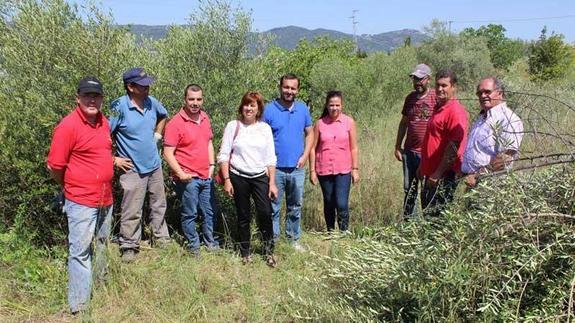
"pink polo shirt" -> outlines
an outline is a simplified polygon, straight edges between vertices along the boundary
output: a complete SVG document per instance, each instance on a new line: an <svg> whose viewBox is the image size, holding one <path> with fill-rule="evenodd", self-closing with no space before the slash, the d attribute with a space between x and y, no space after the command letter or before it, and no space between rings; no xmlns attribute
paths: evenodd
<svg viewBox="0 0 575 323"><path fill-rule="evenodd" d="M352 168L350 137L350 133L353 121L354 120L350 117L341 113L337 120L333 120L328 116L322 118L317 121L319 136L316 148L315 161L315 169L317 174L321 176L339 174L346 174L351 172Z"/></svg>
<svg viewBox="0 0 575 323"><path fill-rule="evenodd" d="M168 146L175 147L175 157L182 170L186 172L203 179L207 179L209 175L209 156L208 145L213 136L211 125L209 118L204 111L200 112L199 122L193 122L182 108L167 124L165 128L164 139L164 145Z"/></svg>

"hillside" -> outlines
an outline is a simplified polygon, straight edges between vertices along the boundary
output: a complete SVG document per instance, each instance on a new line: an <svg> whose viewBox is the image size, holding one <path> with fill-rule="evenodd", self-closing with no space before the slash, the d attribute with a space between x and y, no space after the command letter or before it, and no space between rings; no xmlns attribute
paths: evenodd
<svg viewBox="0 0 575 323"><path fill-rule="evenodd" d="M406 38L410 37L412 44L416 45L427 39L426 35L417 30L408 29L392 31L376 34L366 34L358 35L358 43L360 49L367 52L382 51L390 51L399 46L403 45ZM295 26L277 27L257 34L261 34L273 36L273 44L285 49L292 49L296 47L300 39L312 40L317 37L324 36L335 39L353 39L353 35L337 31L326 29L317 29L311 30L304 28ZM163 25L154 26L144 25L129 25L125 27L140 38L144 38L159 39L165 37L169 26Z"/></svg>

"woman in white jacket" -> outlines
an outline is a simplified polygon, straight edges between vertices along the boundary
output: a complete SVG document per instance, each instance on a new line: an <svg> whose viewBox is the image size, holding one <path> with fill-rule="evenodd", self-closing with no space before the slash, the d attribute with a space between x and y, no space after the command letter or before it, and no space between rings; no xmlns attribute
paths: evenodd
<svg viewBox="0 0 575 323"><path fill-rule="evenodd" d="M264 107L262 94L255 92L247 92L242 98L238 111L238 118L228 123L225 129L218 157L218 161L224 181L224 189L234 200L236 208L240 252L244 265L251 262L250 246L251 234L250 230L251 216L251 207L250 196L254 200L256 211L256 220L262 239L264 256L267 264L272 267L276 267L276 260L273 254L274 245L271 212L271 200L277 197L277 188L275 182L275 172L276 158L272 131L269 125L260 121Z"/></svg>

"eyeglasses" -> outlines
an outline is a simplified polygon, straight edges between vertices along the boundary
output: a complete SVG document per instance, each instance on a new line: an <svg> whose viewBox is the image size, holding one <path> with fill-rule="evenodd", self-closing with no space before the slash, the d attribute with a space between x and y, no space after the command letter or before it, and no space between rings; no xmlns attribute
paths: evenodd
<svg viewBox="0 0 575 323"><path fill-rule="evenodd" d="M423 80L427 79L427 76L420 78L414 75L409 76L411 77L413 81L419 82Z"/></svg>
<svg viewBox="0 0 575 323"><path fill-rule="evenodd" d="M481 95L486 94L488 96L495 92L496 92L500 91L496 89L493 90L481 89L477 91L476 94L478 97L483 96Z"/></svg>

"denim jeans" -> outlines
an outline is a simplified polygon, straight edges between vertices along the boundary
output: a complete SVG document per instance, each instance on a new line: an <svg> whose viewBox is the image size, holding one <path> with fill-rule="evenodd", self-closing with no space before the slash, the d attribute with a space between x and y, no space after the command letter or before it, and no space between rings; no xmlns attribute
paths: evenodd
<svg viewBox="0 0 575 323"><path fill-rule="evenodd" d="M95 236L95 262L94 271L97 279L102 279L106 272L106 258L105 249L110 233L112 213L113 206L99 207L90 207L79 204L69 200L65 201L64 209L67 215L69 232L68 238L69 244L68 271L69 280L68 285L68 300L71 312L77 312L86 308L90 300L92 281L92 257L94 253L92 243Z"/></svg>
<svg viewBox="0 0 575 323"><path fill-rule="evenodd" d="M213 231L216 224L216 213L217 215L215 196L214 192L215 188L212 178L206 179L194 178L188 182L176 181L176 191L181 202L181 223L184 234L189 244L189 250L194 251L199 250L200 244L200 238L196 229L196 223L198 219L198 211L201 211L204 218L201 226L203 241L208 248L217 247L219 243L215 240Z"/></svg>
<svg viewBox="0 0 575 323"><path fill-rule="evenodd" d="M274 240L279 239L280 233L280 218L281 204L284 193L286 197L286 208L285 229L288 239L292 242L296 242L300 239L301 233L301 212L303 199L305 175L305 168L276 168L276 184L278 191L277 199L272 201L272 219Z"/></svg>
<svg viewBox="0 0 575 323"><path fill-rule="evenodd" d="M349 195L351 183L351 173L341 174L322 176L317 176L322 190L324 206L324 215L328 231L333 231L335 228L336 213L337 215L337 221L340 232L348 230L349 218Z"/></svg>
<svg viewBox="0 0 575 323"><path fill-rule="evenodd" d="M418 193L418 188L420 180L417 179L416 173L420 163L421 159L421 154L412 151L407 150L406 149L402 155L403 159L404 190L404 197L403 212L406 217L415 215L416 208L416 204Z"/></svg>
<svg viewBox="0 0 575 323"><path fill-rule="evenodd" d="M457 187L457 183L454 171L448 171L443 178L441 178L436 187L430 187L427 182L425 184L422 190L422 206L424 215L431 216L438 216L453 199L453 196Z"/></svg>

